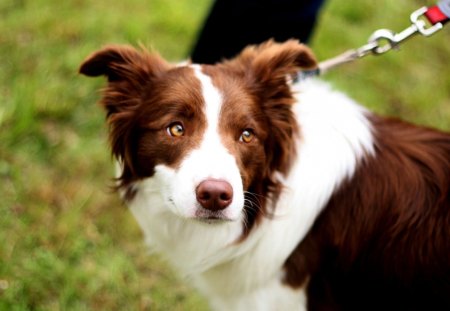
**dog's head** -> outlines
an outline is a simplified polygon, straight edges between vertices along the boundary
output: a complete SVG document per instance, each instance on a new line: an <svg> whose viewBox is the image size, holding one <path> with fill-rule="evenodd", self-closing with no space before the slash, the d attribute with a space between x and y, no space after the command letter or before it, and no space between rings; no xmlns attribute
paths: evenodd
<svg viewBox="0 0 450 311"><path fill-rule="evenodd" d="M229 221L244 218L249 229L263 211L267 197L276 197L278 185L275 174L288 172L295 153L294 137L299 132L291 108L294 101L289 85L288 77L303 68L314 68L316 64L315 58L307 47L292 40L281 44L269 41L258 46L248 47L234 59L214 65L171 65L158 55L125 46L109 46L89 56L81 66L80 73L89 76L105 75L108 79L108 85L103 94L102 104L106 110L110 129L110 138L113 154L123 166L119 180L121 189L130 189L127 196L132 200L134 184L147 179L154 179L158 181L167 208L179 216L207 221Z"/></svg>

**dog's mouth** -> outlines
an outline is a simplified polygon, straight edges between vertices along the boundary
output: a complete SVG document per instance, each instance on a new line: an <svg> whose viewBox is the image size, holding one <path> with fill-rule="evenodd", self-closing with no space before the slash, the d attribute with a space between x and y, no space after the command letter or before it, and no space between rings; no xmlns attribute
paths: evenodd
<svg viewBox="0 0 450 311"><path fill-rule="evenodd" d="M193 220L209 224L216 224L235 221L236 219L230 216L226 209L218 210L209 210L204 208L199 205L197 205L191 212L185 215L178 215L184 218L193 219ZM168 201L176 211L176 206L174 201L171 197Z"/></svg>
<svg viewBox="0 0 450 311"><path fill-rule="evenodd" d="M230 219L214 218L194 218L198 221L203 222L201 223L212 224L221 224L226 222L230 222L231 221Z"/></svg>
<svg viewBox="0 0 450 311"><path fill-rule="evenodd" d="M233 221L234 220L225 215L223 211L211 211L201 208L200 208L196 210L194 219L205 223L211 224L215 224Z"/></svg>

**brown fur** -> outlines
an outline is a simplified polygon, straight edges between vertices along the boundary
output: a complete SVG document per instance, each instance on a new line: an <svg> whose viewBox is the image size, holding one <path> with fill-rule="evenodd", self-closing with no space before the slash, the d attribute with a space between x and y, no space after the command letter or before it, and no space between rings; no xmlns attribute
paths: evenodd
<svg viewBox="0 0 450 311"><path fill-rule="evenodd" d="M332 197L310 232L286 261L285 268L287 272L286 283L295 287L301 286L308 281L308 298L310 310L413 310L449 310L450 303L450 135L434 130L421 128L397 120L372 117L376 140L376 155L361 162L353 178L344 183Z"/></svg>

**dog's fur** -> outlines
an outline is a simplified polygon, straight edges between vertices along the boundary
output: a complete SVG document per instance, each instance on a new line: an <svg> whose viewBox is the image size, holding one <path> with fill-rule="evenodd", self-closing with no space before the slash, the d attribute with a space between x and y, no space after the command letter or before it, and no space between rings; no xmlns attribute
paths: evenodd
<svg viewBox="0 0 450 311"><path fill-rule="evenodd" d="M79 71L88 76L106 75L109 81L102 100L109 121L112 152L120 166L118 189L142 228L149 245L165 256L179 272L191 278L216 310L384 310L397 308L403 310L450 310L450 135L397 120L378 116L366 110L344 95L315 79L295 84L289 78L299 70L313 68L317 65L313 54L306 46L292 40L283 43L268 42L247 48L235 58L215 65L171 65L156 54L123 46L108 46L86 58Z"/></svg>

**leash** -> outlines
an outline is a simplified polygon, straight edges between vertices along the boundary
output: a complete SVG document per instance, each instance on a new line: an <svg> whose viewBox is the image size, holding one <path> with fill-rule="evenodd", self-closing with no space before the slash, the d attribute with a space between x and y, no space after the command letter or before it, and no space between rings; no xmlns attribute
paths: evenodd
<svg viewBox="0 0 450 311"><path fill-rule="evenodd" d="M300 81L312 77L321 75L338 66L364 57L368 55L381 55L393 50L397 50L401 43L418 34L428 37L432 35L443 28L445 23L450 20L450 0L440 0L437 5L430 7L423 7L413 12L410 16L411 25L399 33L393 31L388 29L380 29L375 31L368 39L368 43L356 49L349 50L333 58L320 62L317 69L298 72L293 81Z"/></svg>

